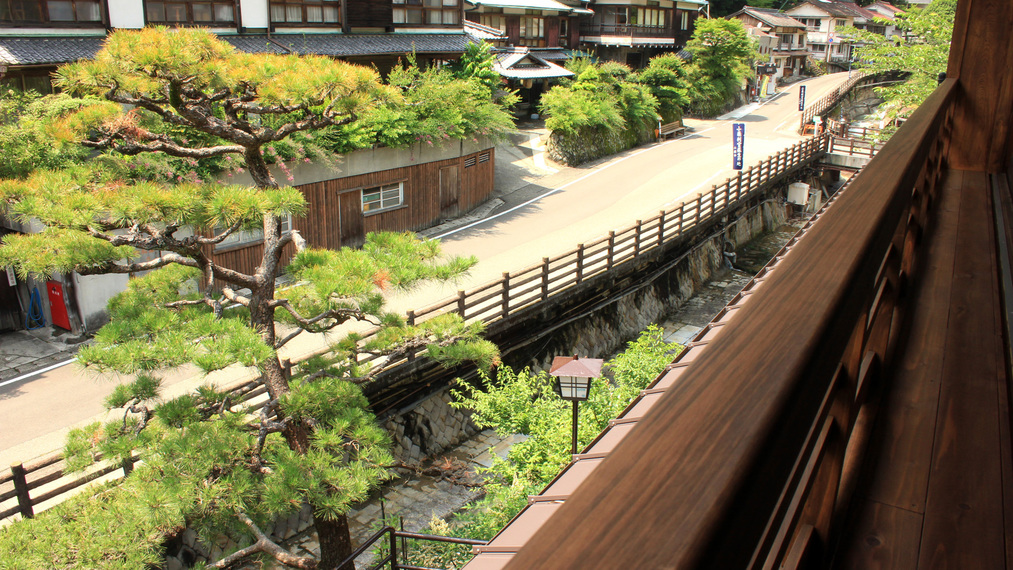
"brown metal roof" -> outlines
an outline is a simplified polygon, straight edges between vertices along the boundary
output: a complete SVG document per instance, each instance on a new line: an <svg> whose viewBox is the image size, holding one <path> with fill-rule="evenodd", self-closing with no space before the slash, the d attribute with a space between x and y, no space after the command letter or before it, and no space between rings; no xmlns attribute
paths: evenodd
<svg viewBox="0 0 1013 570"><path fill-rule="evenodd" d="M547 520L584 481L588 478L634 429L642 418L673 388L678 385L678 380L714 339L720 335L728 323L775 269L777 264L797 241L799 236L810 228L816 217L752 280L693 339L673 361L602 433L567 465L554 480L550 482L540 494L529 498L529 504L486 545L474 547L475 556L463 570L497 570L504 567L521 547L540 530Z"/></svg>

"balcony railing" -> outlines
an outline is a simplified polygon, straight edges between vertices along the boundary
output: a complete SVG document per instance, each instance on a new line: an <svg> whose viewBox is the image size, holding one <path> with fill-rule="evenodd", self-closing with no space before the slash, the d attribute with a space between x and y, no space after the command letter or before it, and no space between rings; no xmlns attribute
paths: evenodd
<svg viewBox="0 0 1013 570"><path fill-rule="evenodd" d="M751 300L737 311L733 326L725 327L650 410L513 558L507 568L664 568L825 568L826 557L856 481L858 463L864 455L876 402L872 397L888 378L910 311L912 277L927 260L925 233L932 229L932 205L938 204L950 135L957 81L946 80L886 145L821 218L750 293Z"/></svg>
<svg viewBox="0 0 1013 570"><path fill-rule="evenodd" d="M673 30L661 27L642 26L632 25L603 25L590 25L581 27L581 35L590 36L611 36L634 37L669 38L675 39L677 33Z"/></svg>

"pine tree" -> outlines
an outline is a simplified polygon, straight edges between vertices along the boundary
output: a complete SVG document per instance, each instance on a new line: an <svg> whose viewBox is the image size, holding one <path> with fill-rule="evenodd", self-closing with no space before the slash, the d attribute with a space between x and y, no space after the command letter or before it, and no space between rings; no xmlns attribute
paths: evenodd
<svg viewBox="0 0 1013 570"><path fill-rule="evenodd" d="M333 251L309 248L296 231L283 232L282 217L300 215L306 204L299 190L277 184L262 153L265 146L295 134L353 122L360 113L397 96L369 69L326 58L239 53L207 31L151 29L113 32L96 58L60 68L58 84L66 92L92 101L49 125L56 138L126 155L158 153L193 161L235 156L255 180L252 188L188 181L172 185L134 179L97 161L82 167L36 172L24 178L0 181L0 202L10 216L43 222L43 232L6 238L0 250L0 265L13 265L21 275L76 271L82 275L147 272L109 303L110 322L97 333L94 345L80 351L80 362L104 372L135 375L135 380L116 389L106 404L124 410L124 421L73 433L67 448L70 461L82 464L98 455L126 457L139 448L145 461L124 493L137 499L157 531L170 534L189 524L209 534L253 534L255 543L214 565L225 568L250 556L268 555L291 568L336 568L352 550L344 512L384 477L389 460L384 433L375 426L359 387L383 368L364 364L364 354L391 359L421 348L437 359L491 361L496 348L479 338L480 328L449 315L413 326L384 308L384 291L461 276L476 260L442 258L438 244L407 234L371 234L362 249ZM269 400L259 412L235 406L228 395L209 387L168 401L159 400L160 372L186 363L209 373L235 364L256 368ZM266 538L259 526L304 504L311 503L321 548L319 561L291 554ZM292 373L277 352L302 333L324 333L355 321L378 328L373 337L351 332L327 355L303 363ZM260 232L263 250L256 271L247 274L220 264L213 255L214 247L239 232ZM284 272L291 285L278 289L286 247L297 251Z"/></svg>

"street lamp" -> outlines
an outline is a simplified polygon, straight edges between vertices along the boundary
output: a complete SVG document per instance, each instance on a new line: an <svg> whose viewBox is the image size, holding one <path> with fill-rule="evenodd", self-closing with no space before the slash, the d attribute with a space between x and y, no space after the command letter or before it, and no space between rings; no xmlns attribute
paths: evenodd
<svg viewBox="0 0 1013 570"><path fill-rule="evenodd" d="M555 357L550 368L549 375L556 377L555 390L560 397L573 402L572 437L572 455L577 454L578 408L579 402L587 399L589 395L591 380L600 377L603 360L588 358L581 359L577 356L569 357Z"/></svg>

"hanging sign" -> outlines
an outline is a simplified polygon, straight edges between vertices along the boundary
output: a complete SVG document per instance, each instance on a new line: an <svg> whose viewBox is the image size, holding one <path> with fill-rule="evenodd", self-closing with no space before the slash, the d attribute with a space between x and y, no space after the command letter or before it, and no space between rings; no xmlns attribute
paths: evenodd
<svg viewBox="0 0 1013 570"><path fill-rule="evenodd" d="M9 267L6 270L6 274L9 285L12 287L16 286L16 277L13 268Z"/></svg>
<svg viewBox="0 0 1013 570"><path fill-rule="evenodd" d="M744 137L745 129L745 123L733 123L733 148L733 169L738 170L743 170Z"/></svg>

